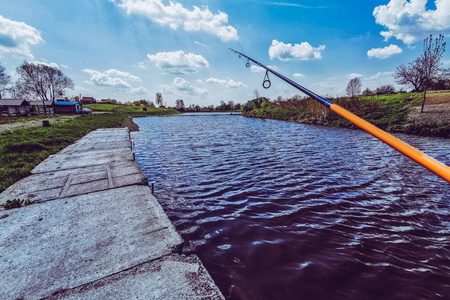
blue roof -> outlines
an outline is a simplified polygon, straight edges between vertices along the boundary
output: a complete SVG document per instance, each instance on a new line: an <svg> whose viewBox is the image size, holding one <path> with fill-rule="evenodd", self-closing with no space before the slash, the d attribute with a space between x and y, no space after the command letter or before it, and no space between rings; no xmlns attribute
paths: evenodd
<svg viewBox="0 0 450 300"><path fill-rule="evenodd" d="M74 105L79 103L77 102L73 102L59 101L55 101L54 104L57 105Z"/></svg>

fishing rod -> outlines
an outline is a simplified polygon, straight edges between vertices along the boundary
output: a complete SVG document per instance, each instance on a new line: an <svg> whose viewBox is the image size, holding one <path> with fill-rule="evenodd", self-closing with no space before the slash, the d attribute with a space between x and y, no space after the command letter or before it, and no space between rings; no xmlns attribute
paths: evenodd
<svg viewBox="0 0 450 300"><path fill-rule="evenodd" d="M263 83L263 87L266 89L270 88L271 84L269 77L269 72L273 74L289 84L293 86L320 103L357 126L374 136L398 151L423 166L450 183L450 167L447 166L437 161L411 146L359 117L338 105L318 95L304 87L268 67L249 57L233 49L228 49L242 57L248 58L247 59L246 67L250 67L250 62L251 62L265 69L266 72Z"/></svg>

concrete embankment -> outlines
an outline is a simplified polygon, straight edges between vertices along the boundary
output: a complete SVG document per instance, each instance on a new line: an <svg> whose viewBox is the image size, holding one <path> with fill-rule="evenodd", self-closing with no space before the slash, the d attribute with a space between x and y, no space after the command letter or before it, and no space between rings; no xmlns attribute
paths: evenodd
<svg viewBox="0 0 450 300"><path fill-rule="evenodd" d="M77 142L45 160L33 170L32 174L11 186L0 195L0 205L15 199L34 201L31 205L0 211L0 299L188 299L192 298L209 299L225 299L196 255L184 256L180 252L183 241L149 189L146 176L134 160L128 129L103 129L92 132Z"/></svg>

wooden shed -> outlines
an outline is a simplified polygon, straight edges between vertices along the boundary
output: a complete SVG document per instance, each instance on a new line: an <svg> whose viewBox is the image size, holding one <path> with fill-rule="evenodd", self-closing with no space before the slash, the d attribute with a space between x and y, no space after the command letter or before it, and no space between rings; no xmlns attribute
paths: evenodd
<svg viewBox="0 0 450 300"><path fill-rule="evenodd" d="M35 101L31 101L29 102L31 106L31 113L34 114L44 114L45 112L48 114L52 114L53 112L53 102L51 101L44 101L39 100ZM45 110L44 108L45 106Z"/></svg>
<svg viewBox="0 0 450 300"><path fill-rule="evenodd" d="M30 114L31 107L28 101L21 99L0 99L0 112L2 115L15 116L19 116L26 115Z"/></svg>
<svg viewBox="0 0 450 300"><path fill-rule="evenodd" d="M55 101L54 103L55 113L59 114L70 113L80 113L81 111L81 105L77 102Z"/></svg>

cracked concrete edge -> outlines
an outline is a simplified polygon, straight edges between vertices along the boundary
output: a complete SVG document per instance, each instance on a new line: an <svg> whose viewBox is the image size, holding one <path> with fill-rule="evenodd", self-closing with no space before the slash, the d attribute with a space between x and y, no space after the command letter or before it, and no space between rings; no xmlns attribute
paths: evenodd
<svg viewBox="0 0 450 300"><path fill-rule="evenodd" d="M85 299L130 299L134 298L147 299L225 299L198 257L194 255L187 256L178 254L169 254L153 261L142 264L75 288L58 290L48 297L43 299L51 300L60 299L72 300Z"/></svg>
<svg viewBox="0 0 450 300"><path fill-rule="evenodd" d="M28 200L38 203L55 200L61 198L87 194L100 191L134 185L141 185L148 186L148 178L138 164L134 161L129 161L122 163L114 163L57 171L45 173L35 173L16 182L0 194L0 205L5 204L7 200L17 199ZM68 182L71 176L82 175L87 172L96 172L107 170L109 166L120 167L122 164L134 168L135 173L111 177L108 171L108 182L113 180L113 184L94 186L95 181L87 181L85 189L80 189L75 193L68 194L64 192L69 188L56 183L67 177ZM30 185L42 185L44 177L46 181L46 188L38 189L29 189ZM0 211L5 209L0 206Z"/></svg>

